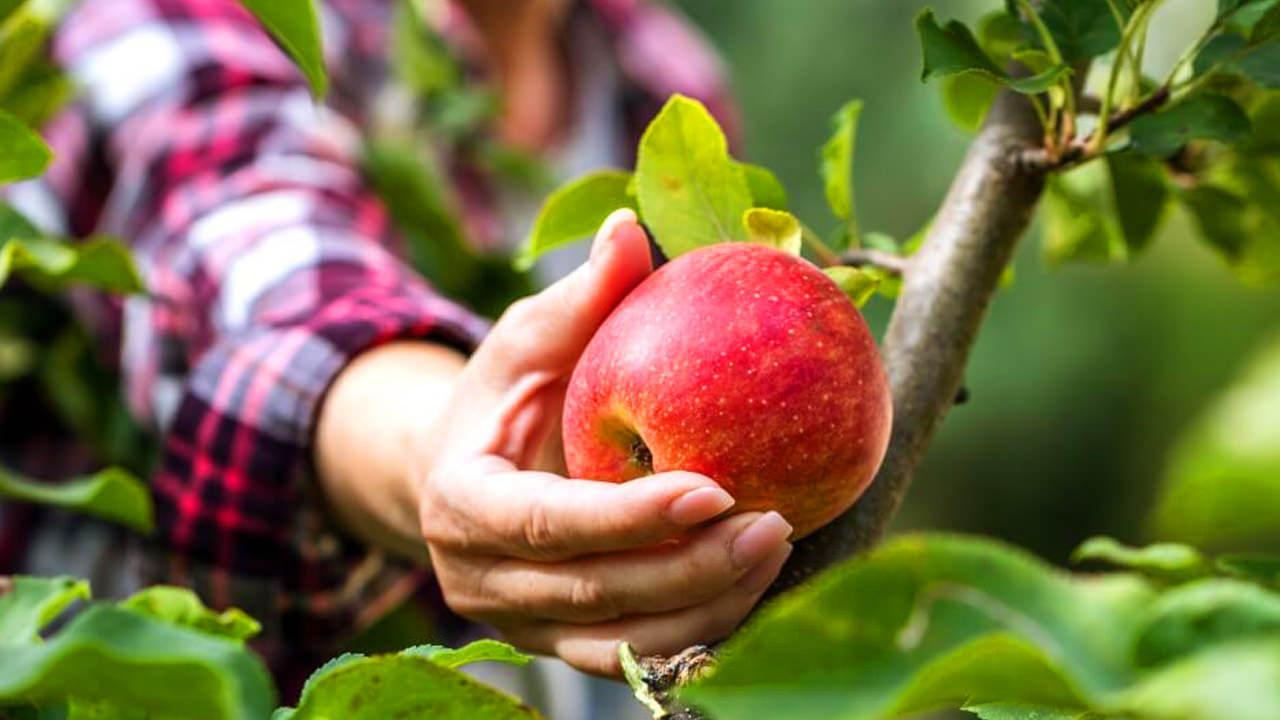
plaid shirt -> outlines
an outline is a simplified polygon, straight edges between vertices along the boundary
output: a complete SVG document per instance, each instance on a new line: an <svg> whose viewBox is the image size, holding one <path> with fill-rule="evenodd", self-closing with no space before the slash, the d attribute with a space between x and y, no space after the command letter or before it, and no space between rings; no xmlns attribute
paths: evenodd
<svg viewBox="0 0 1280 720"><path fill-rule="evenodd" d="M471 349L486 329L483 322L433 291L403 263L388 215L363 181L356 164L366 112L384 75L389 0L330 0L321 7L334 88L329 106L315 106L298 71L235 0L87 0L67 19L54 39L54 56L85 86L85 96L45 130L57 160L44 178L12 188L13 202L47 229L75 236L104 233L130 239L150 294L125 300L87 295L76 297L79 313L117 358L130 410L163 438L160 462L151 480L158 516L158 543L142 554L142 581L192 584L213 606L242 605L265 622L262 650L288 688L334 651L336 641L429 585L425 574L345 539L327 522L309 479L310 440L318 404L335 375L354 354L392 339L419 338ZM626 127L618 129L618 142L629 149L643 124L671 91L702 97L726 124L733 124L716 59L670 10L639 0L584 0L578 12L604 34L617 65ZM1 545L0 572L22 569L12 533Z"/></svg>

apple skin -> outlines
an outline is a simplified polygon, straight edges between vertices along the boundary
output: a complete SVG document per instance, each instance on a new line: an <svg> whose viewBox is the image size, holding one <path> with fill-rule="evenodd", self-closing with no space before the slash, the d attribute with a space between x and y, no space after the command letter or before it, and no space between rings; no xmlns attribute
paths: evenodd
<svg viewBox="0 0 1280 720"><path fill-rule="evenodd" d="M563 438L568 469L573 477L622 482L656 472L683 470L709 475L737 500L733 512L778 510L793 526L796 539L817 529L847 510L870 484L884 457L891 427L892 405L888 382L875 342L856 307L826 275L802 258L759 244L722 243L692 251L661 267L623 299L589 342L569 381L563 415Z"/></svg>

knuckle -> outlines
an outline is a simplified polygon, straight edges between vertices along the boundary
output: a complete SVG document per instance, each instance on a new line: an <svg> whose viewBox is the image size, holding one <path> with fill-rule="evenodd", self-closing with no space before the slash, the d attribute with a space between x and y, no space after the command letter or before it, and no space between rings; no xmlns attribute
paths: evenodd
<svg viewBox="0 0 1280 720"><path fill-rule="evenodd" d="M418 513L421 537L430 545L449 547L458 546L460 533L457 520L450 508L446 496L438 490L442 483L449 483L448 470L441 469L432 474L422 486L423 496Z"/></svg>
<svg viewBox="0 0 1280 720"><path fill-rule="evenodd" d="M594 578L586 577L579 577L574 579L570 587L568 601L570 608L576 612L590 617L593 621L598 622L617 618L621 615L611 594L602 582Z"/></svg>
<svg viewBox="0 0 1280 720"><path fill-rule="evenodd" d="M437 579L444 602L452 611L461 616L473 620L486 621L494 619L497 609L488 580L494 567L475 568L464 565L460 568L451 563L437 569Z"/></svg>
<svg viewBox="0 0 1280 720"><path fill-rule="evenodd" d="M551 558L557 556L562 548L555 528L553 519L545 501L540 497L530 504L521 530L522 540L526 548L539 558Z"/></svg>

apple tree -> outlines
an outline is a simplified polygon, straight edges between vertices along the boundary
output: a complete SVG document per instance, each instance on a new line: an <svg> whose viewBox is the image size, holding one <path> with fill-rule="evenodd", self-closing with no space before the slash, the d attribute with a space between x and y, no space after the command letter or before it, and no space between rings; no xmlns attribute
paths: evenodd
<svg viewBox="0 0 1280 720"><path fill-rule="evenodd" d="M1280 716L1280 554L1280 401L1280 362L1271 348L1179 444L1150 526L1165 542L1137 549L1100 537L1081 544L1075 560L1098 572L1070 574L996 541L936 534L907 535L880 543L938 426L959 398L965 366L993 296L1009 281L1008 261L1038 212L1045 228L1044 253L1054 262L1120 262L1144 251L1175 204L1193 217L1200 235L1247 283L1274 283L1280 273L1280 1L1217 0L1212 19L1172 68L1153 78L1144 53L1160 0L993 0L992 12L974 27L925 11L916 18L924 80L938 83L951 118L977 132L949 192L926 228L901 241L861 227L851 174L862 104L854 100L839 110L817 162L834 222L791 215L786 190L770 171L731 157L721 129L695 100L674 96L642 138L634 171L600 170L550 193L523 252L513 260L469 253L432 151L414 144L422 129L450 141L477 143L493 99L466 87L437 44L412 31L414 3L397 3L396 72L416 101L410 124L370 139L365 167L409 241L413 262L446 289L493 313L530 286L525 270L539 254L587 236L618 206L634 207L667 258L719 242L761 242L808 257L859 306L878 294L896 303L881 348L893 391L895 417L888 455L873 485L849 512L801 542L769 601L743 630L719 649L693 648L674 658L639 658L619 648L630 684L655 717L883 718L960 707L986 720L1096 718L1267 720ZM267 717L276 697L261 663L244 645L257 623L234 610L215 614L183 590L155 587L121 603L91 603L56 631L49 627L89 591L74 579L15 578L0 586L0 711L23 717ZM532 710L455 672L470 661L527 662L502 643L485 642L456 650L423 646L384 656L342 655L316 672L295 708L278 708L271 717L534 717ZM0 183L33 177L46 167L50 153L34 131L73 90L38 52L64 3L47 0L0 0ZM43 236L13 210L0 205L0 283L14 273L47 294L81 282L112 292L141 292L143 287L121 246L108 239L74 244ZM0 496L79 508L146 532L151 522L146 492L125 471L112 470L55 489L0 471ZM242 0L298 64L319 97L326 86L316 10L310 0ZM0 334L0 376L41 372L57 346ZM510 176L536 187L545 182L534 163L493 143L480 153ZM111 413L98 409L81 424L99 427Z"/></svg>

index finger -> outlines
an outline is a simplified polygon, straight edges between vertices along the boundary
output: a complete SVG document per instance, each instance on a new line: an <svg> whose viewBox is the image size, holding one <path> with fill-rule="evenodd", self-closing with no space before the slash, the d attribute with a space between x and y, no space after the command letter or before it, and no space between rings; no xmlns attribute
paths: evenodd
<svg viewBox="0 0 1280 720"><path fill-rule="evenodd" d="M519 471L505 461L493 458L439 473L423 513L423 534L432 542L466 552L547 561L650 546L676 536L729 510L735 501L709 477L689 472L665 472L621 483L562 478L550 473Z"/></svg>

